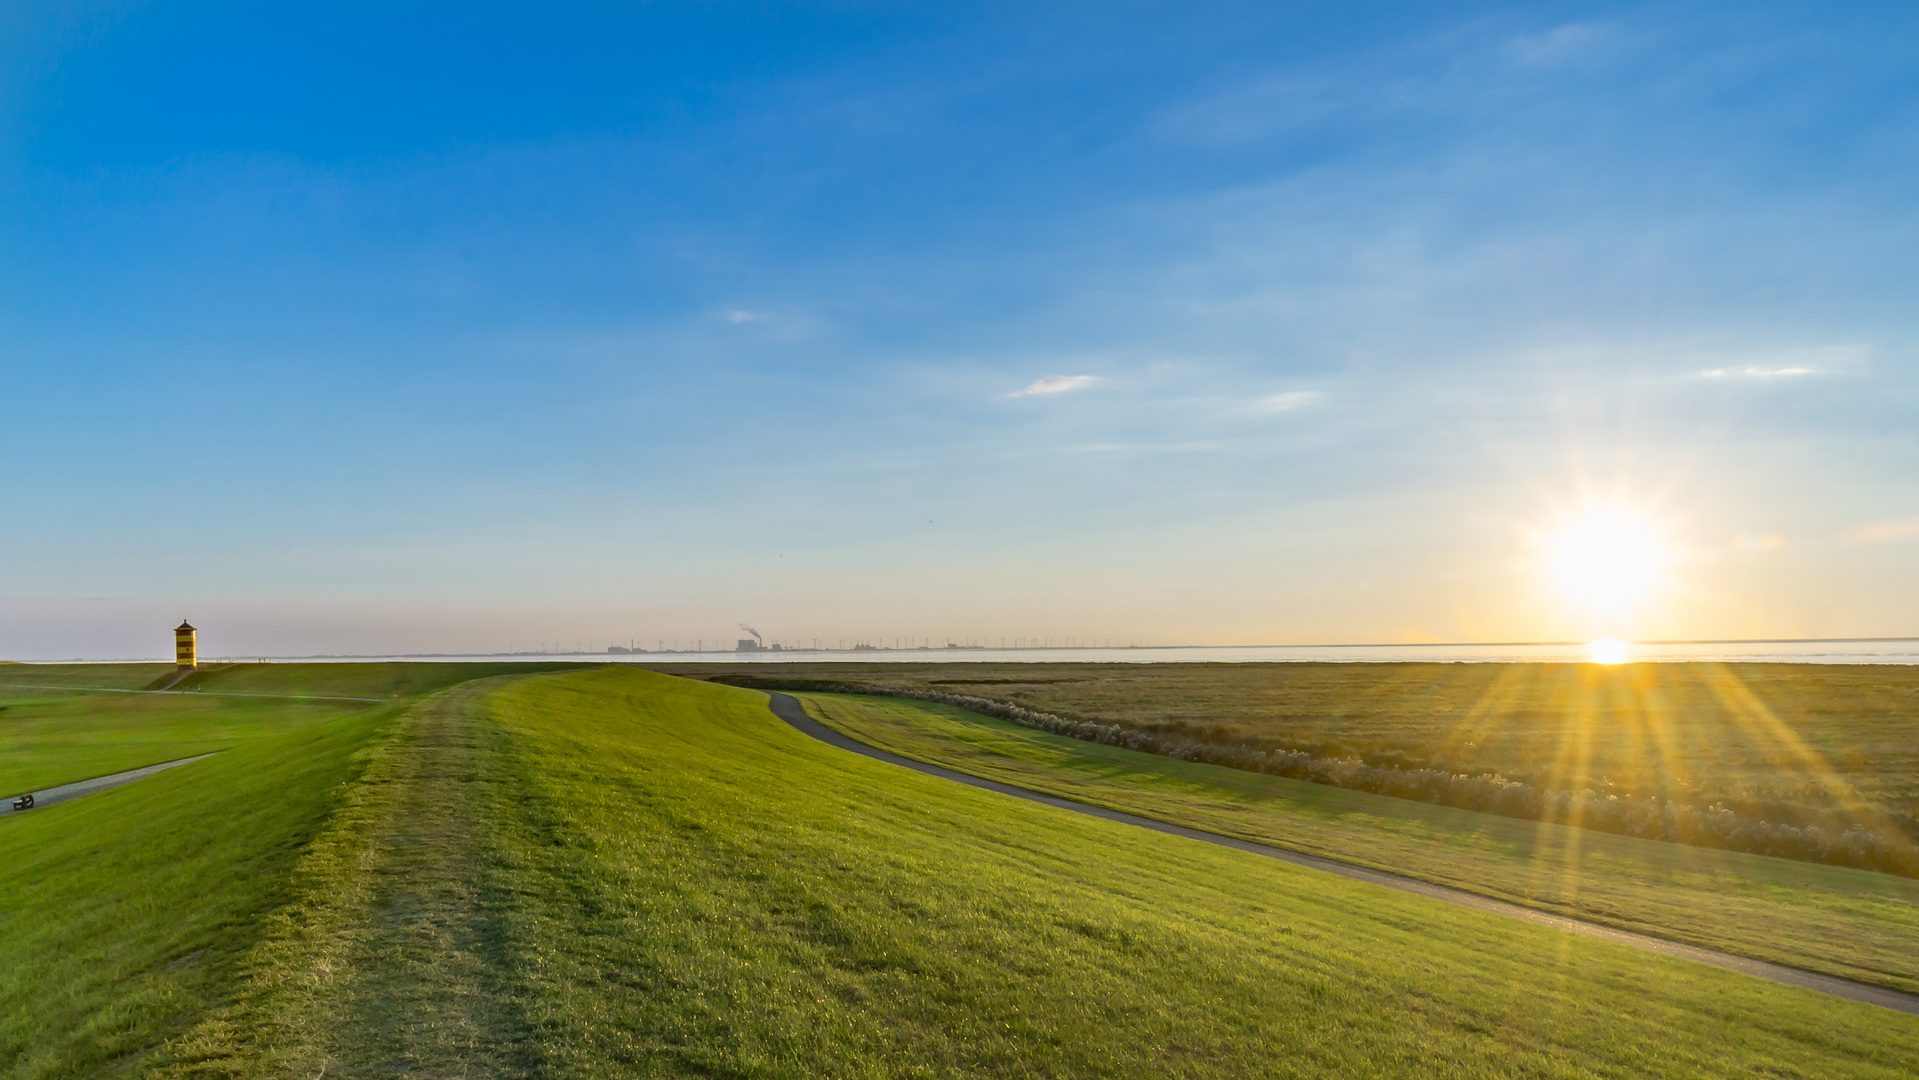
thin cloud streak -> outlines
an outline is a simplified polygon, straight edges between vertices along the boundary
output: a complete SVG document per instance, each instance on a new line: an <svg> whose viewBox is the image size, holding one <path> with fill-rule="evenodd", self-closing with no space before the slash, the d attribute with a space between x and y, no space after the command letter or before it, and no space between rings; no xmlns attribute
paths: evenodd
<svg viewBox="0 0 1919 1080"><path fill-rule="evenodd" d="M1082 374L1078 375L1050 376L1041 378L1021 389L1008 394L1008 398L1058 394L1082 389L1098 381L1096 376Z"/></svg>
<svg viewBox="0 0 1919 1080"><path fill-rule="evenodd" d="M1555 66L1586 54L1602 38L1600 27L1581 23L1565 25L1543 33L1513 38L1506 43L1502 51L1511 59L1528 67L1546 68Z"/></svg>
<svg viewBox="0 0 1919 1080"><path fill-rule="evenodd" d="M1701 372L1701 376L1707 378L1719 378L1736 377L1765 379L1770 378L1792 377L1819 374L1817 369L1798 367L1771 369L1750 367L1740 370L1714 369Z"/></svg>
<svg viewBox="0 0 1919 1080"><path fill-rule="evenodd" d="M1252 404L1251 411L1261 415L1272 415L1290 412L1320 404L1326 398L1323 393L1315 391L1289 391L1270 395L1260 398Z"/></svg>

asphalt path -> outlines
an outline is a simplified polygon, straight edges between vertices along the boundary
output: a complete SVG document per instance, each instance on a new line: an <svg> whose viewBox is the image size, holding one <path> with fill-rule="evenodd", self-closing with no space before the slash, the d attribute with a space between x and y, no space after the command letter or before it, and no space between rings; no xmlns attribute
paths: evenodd
<svg viewBox="0 0 1919 1080"><path fill-rule="evenodd" d="M210 753L160 763L45 789L31 793L34 797L33 811L61 802L142 779L162 771L211 756ZM14 801L19 795L8 795L0 806L0 816L29 812L14 809Z"/></svg>
<svg viewBox="0 0 1919 1080"><path fill-rule="evenodd" d="M1104 808L910 759L861 743L808 717L796 699L784 693L769 693L771 710L777 717L808 736L853 753L959 783L1093 817L1230 848L1380 886L1664 955L1694 961L1787 985L1919 1015L1919 996L1543 912L1473 893L1383 871Z"/></svg>

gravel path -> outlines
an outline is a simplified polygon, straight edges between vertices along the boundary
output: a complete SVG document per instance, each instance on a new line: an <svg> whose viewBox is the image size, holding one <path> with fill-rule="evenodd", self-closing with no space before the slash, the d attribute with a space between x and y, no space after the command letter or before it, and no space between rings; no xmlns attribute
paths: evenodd
<svg viewBox="0 0 1919 1080"><path fill-rule="evenodd" d="M769 693L772 713L804 734L844 750L940 778L1093 817L1222 846L1486 912L1604 940L1663 955L1690 960L1784 984L1919 1015L1919 996L1542 912L1460 890L1386 872L1099 807L909 759L861 743L812 719L790 694Z"/></svg>
<svg viewBox="0 0 1919 1080"><path fill-rule="evenodd" d="M132 782L171 768L209 757L210 753L160 763L32 792L34 803L32 809L40 809L63 801ZM8 795L0 806L0 816L26 812L13 808L17 795Z"/></svg>

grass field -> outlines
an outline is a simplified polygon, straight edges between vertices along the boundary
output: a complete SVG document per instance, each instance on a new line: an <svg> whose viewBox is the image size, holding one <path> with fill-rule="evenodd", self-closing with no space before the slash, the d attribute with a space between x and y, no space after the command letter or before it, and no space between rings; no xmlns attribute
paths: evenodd
<svg viewBox="0 0 1919 1080"><path fill-rule="evenodd" d="M228 663L207 665L175 685L181 692L288 695L328 695L389 698L415 696L461 682L497 674L589 669L599 665L574 661L521 662L420 662ZM140 689L175 671L173 664L46 664L0 663L0 692L12 687L54 686L67 688Z"/></svg>
<svg viewBox="0 0 1919 1080"><path fill-rule="evenodd" d="M369 706L338 702L292 702L242 698L34 691L0 689L0 776L0 795L39 789L173 759L232 748L241 743L333 719Z"/></svg>
<svg viewBox="0 0 1919 1080"><path fill-rule="evenodd" d="M248 1007L203 1030L186 1065L243 1076L266 1053L248 1040L295 1048L275 1065L278 1075L456 1074L482 1060L506 1076L1746 1076L1900 1076L1919 1066L1919 1020L979 792L819 746L770 717L759 694L613 669L509 681L423 718L366 818L314 862L310 893L253 975ZM352 866L387 867L419 857L413 843L380 844L382 814L460 854L354 891ZM437 802L417 791L432 775L462 776L461 795ZM316 1031L310 1016L346 1018L348 1033ZM431 1002L432 1009L370 1009L377 1001Z"/></svg>
<svg viewBox="0 0 1919 1080"><path fill-rule="evenodd" d="M1919 992L1919 881L1872 872L1643 840L1424 804L1157 756L1047 734L944 705L895 699L798 694L812 716L863 742L916 759L1098 805L1380 868L1567 915L1903 990Z"/></svg>
<svg viewBox="0 0 1919 1080"><path fill-rule="evenodd" d="M166 1038L179 1036L232 993L240 957L258 941L262 918L288 899L288 876L337 795L357 772L355 757L394 717L394 709L379 706L250 741L210 758L119 788L0 821L0 1002L0 1074L9 1078L76 1077L117 1073L149 1057Z"/></svg>
<svg viewBox="0 0 1919 1080"><path fill-rule="evenodd" d="M181 689L228 693L257 693L395 698L412 697L463 682L495 675L594 669L598 664L567 661L477 662L297 663L239 664L195 674L180 684Z"/></svg>
<svg viewBox="0 0 1919 1080"><path fill-rule="evenodd" d="M1202 741L1360 758L1372 764L1470 774L1495 773L1544 788L1667 799L1703 808L1714 802L1771 822L1842 829L1859 822L1919 839L1919 668L1889 665L1646 663L1607 667L1587 664L1297 663L1227 664L882 664L678 665L664 670L699 676L816 679L966 694L1023 705L1039 711Z"/></svg>
<svg viewBox="0 0 1919 1080"><path fill-rule="evenodd" d="M138 689L175 670L174 665L157 663L121 664L33 664L8 662L0 664L0 687L92 687L116 689Z"/></svg>
<svg viewBox="0 0 1919 1080"><path fill-rule="evenodd" d="M294 894L292 871L407 702L376 705L218 697L217 692L380 694L397 690L417 693L489 672L455 665L324 665L326 672L292 671L281 681L249 664L236 688L211 675L206 696L29 691L23 684L132 688L148 684L171 665L8 665L0 673L0 790L24 790L214 750L222 753L130 785L0 820L0 1046L0 1077L75 1077L122 1071L146 1060L236 993L240 958L259 943L263 926Z"/></svg>
<svg viewBox="0 0 1919 1080"><path fill-rule="evenodd" d="M402 699L455 683L502 672L523 672L585 667L577 664L327 664L253 664L222 666L192 674L171 694L92 693L33 689L36 685L121 689L140 687L173 670L171 665L0 665L0 795L33 790L222 749L368 708L364 703L322 700L326 696ZM286 701L286 697L315 696L313 701Z"/></svg>
<svg viewBox="0 0 1919 1080"><path fill-rule="evenodd" d="M1919 1071L1919 1019L970 789L821 746L779 723L756 693L615 668L479 680L262 737L141 783L0 822L0 888L19 900L0 913L0 990L13 1007L0 1022L0 1076L333 1076L1710 1076L1901 1077ZM330 688L416 676L371 671L326 675Z"/></svg>

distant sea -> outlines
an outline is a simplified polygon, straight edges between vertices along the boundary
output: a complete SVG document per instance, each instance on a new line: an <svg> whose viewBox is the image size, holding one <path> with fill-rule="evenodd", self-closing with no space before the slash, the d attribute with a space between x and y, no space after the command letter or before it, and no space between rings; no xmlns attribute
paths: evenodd
<svg viewBox="0 0 1919 1080"><path fill-rule="evenodd" d="M582 653L270 657L233 657L227 659L271 662L478 661L575 659L648 664L675 663L916 663L939 662L1014 663L1228 663L1326 661L1355 662L1581 662L1589 659L1586 645L1576 643L1436 644L1009 649L989 648L771 651L759 652L659 652L628 654ZM1628 643L1627 654L1635 662L1719 661L1848 664L1919 664L1919 638Z"/></svg>

